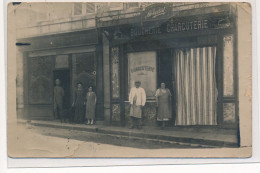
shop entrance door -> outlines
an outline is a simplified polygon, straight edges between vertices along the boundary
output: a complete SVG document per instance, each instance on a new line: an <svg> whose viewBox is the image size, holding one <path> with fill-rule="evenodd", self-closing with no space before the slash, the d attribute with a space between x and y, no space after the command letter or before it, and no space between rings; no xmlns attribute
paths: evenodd
<svg viewBox="0 0 260 173"><path fill-rule="evenodd" d="M65 109L69 109L71 105L71 99L70 92L71 94L70 83L70 70L68 69L63 69L61 70L57 70L53 71L53 76L54 82L53 82L54 84L53 89L55 86L55 81L56 79L60 79L60 85L64 90L63 108L65 111Z"/></svg>
<svg viewBox="0 0 260 173"><path fill-rule="evenodd" d="M216 73L215 69L216 65L216 47L211 47L190 48L180 49L176 49L173 53L173 75L175 79L176 87L176 118L175 125L217 125L217 99L218 95L216 81Z"/></svg>
<svg viewBox="0 0 260 173"><path fill-rule="evenodd" d="M158 87L160 87L160 85L163 81L166 85L166 87L170 89L171 92L173 88L172 83L172 76L171 72L172 72L171 58L171 54L170 50L166 50L164 51L160 51L159 60L159 66Z"/></svg>
<svg viewBox="0 0 260 173"><path fill-rule="evenodd" d="M159 60L159 67L158 80L157 84L158 88L160 87L161 83L165 83L166 87L167 88L169 89L172 95L172 115L171 124L174 124L176 112L175 114L175 106L173 105L176 105L175 100L175 92L173 84L172 69L172 65L171 50L169 49L165 49L167 50L161 50L159 53L158 62Z"/></svg>

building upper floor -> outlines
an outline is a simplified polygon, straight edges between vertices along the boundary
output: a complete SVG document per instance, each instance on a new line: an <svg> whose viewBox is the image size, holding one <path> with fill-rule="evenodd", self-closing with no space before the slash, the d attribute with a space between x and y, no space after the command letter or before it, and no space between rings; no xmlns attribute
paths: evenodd
<svg viewBox="0 0 260 173"><path fill-rule="evenodd" d="M33 37L56 34L78 31L87 30L110 25L117 25L119 20L133 18L142 20L145 11L145 18L152 19L167 12L174 12L175 15L178 15L180 11L186 11L191 9L199 9L201 8L215 6L223 4L222 2L215 3L203 2L205 3L185 2L164 3L140 2L79 2L47 3L27 3L23 2L17 5L9 4L13 6L10 11L15 13L16 21L16 38L24 38ZM204 13L207 11L200 11L198 10L197 13ZM156 5L158 6L154 8L150 8Z"/></svg>

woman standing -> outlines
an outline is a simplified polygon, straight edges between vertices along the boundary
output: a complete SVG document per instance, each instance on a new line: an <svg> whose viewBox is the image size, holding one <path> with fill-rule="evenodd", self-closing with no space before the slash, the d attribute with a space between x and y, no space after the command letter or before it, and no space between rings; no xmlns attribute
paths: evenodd
<svg viewBox="0 0 260 173"><path fill-rule="evenodd" d="M96 95L94 91L93 93L93 88L90 86L88 90L88 93L86 95L86 101L87 99L86 106L86 115L85 115L87 122L87 124L89 124L93 125L95 116L96 100Z"/></svg>
<svg viewBox="0 0 260 173"><path fill-rule="evenodd" d="M161 88L157 89L156 94L156 100L158 109L157 120L158 121L162 122L162 127L165 127L165 123L171 119L171 94L169 90L170 89L165 88L165 83L161 83Z"/></svg>
<svg viewBox="0 0 260 173"><path fill-rule="evenodd" d="M73 101L72 107L75 107L75 112L74 121L77 123L83 123L84 121L85 105L84 107L85 101L85 95L82 83L78 83L77 86L77 90L76 88L75 94L74 103Z"/></svg>

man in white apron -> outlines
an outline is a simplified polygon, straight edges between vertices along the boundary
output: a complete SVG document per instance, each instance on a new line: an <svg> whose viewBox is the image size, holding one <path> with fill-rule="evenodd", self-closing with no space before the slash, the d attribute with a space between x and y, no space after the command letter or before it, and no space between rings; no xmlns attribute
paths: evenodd
<svg viewBox="0 0 260 173"><path fill-rule="evenodd" d="M136 81L135 83L135 87L131 88L129 96L130 108L130 124L129 128L131 129L134 128L135 124L136 124L135 122L137 121L137 128L142 128L141 125L142 112L142 108L143 108L146 102L146 94L144 89L140 87L141 83L140 81Z"/></svg>

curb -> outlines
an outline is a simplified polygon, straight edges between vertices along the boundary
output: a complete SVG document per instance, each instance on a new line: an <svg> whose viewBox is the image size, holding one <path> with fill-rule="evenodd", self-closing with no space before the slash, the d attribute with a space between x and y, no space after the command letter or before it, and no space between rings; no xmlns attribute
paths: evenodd
<svg viewBox="0 0 260 173"><path fill-rule="evenodd" d="M134 132L132 131L128 132L124 131L112 130L100 127L93 127L95 126L89 127L82 127L69 125L65 124L65 125L61 124L61 125L45 123L35 122L29 122L31 125L45 127L57 128L70 130L74 130L92 132L103 134L112 135L119 135L130 138L135 138L147 140L160 141L179 143L183 143L191 145L198 145L211 147L238 147L238 144L233 142L229 142L216 140L205 139L195 138L184 137L176 136L172 136L162 135L152 134L140 132Z"/></svg>

